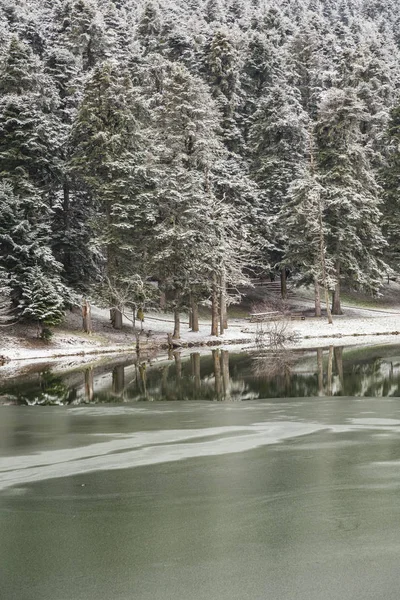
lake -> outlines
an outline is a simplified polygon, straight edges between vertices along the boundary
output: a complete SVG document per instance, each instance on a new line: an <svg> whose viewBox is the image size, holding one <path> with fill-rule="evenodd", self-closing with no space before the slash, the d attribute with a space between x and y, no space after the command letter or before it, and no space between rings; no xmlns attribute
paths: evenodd
<svg viewBox="0 0 400 600"><path fill-rule="evenodd" d="M0 381L0 563L1 598L5 600L181 600L397 600L400 583L400 405L400 348L390 346L379 348L340 348L259 356L221 351L155 358L151 360L109 359L81 368L78 363L61 367L39 365L13 378Z"/></svg>

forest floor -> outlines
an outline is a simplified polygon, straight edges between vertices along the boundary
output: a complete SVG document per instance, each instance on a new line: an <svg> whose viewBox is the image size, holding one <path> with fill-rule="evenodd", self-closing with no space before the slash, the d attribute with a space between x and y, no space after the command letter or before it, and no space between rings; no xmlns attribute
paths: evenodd
<svg viewBox="0 0 400 600"><path fill-rule="evenodd" d="M400 343L400 283L392 283L383 287L381 298L372 300L361 295L349 294L344 296L343 315L335 317L331 326L325 317L313 318L313 302L311 290L299 289L285 307L293 314L306 316L304 320L297 318L293 320L287 319L281 322L263 323L262 328L267 332L276 328L289 337L288 345L303 348L337 345L388 343ZM98 354L131 352L136 350L136 339L132 324L125 324L121 331L116 331L111 327L108 311L92 307L93 334L87 335L82 330L82 321L79 309L67 313L64 323L55 329L52 341L47 343L37 339L36 327L20 324L9 326L0 326L0 359L31 361L72 356L92 356ZM239 306L232 306L230 310L229 329L217 338L210 336L210 321L206 310L200 321L200 331L196 333L190 332L187 315L183 315L181 327L181 343L183 347L192 347L236 344L242 346L254 344L261 326L248 321L249 312L276 310L276 301L266 297L262 288L248 295L245 301ZM173 331L173 316L162 313L150 313L145 315L140 342L143 351L166 347L168 334Z"/></svg>

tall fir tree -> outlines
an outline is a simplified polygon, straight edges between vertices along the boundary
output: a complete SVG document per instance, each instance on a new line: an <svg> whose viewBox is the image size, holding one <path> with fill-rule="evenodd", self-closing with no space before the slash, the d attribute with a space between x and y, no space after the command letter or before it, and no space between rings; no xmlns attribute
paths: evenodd
<svg viewBox="0 0 400 600"><path fill-rule="evenodd" d="M364 105L351 89L342 90L333 88L324 94L319 109L316 136L319 180L323 188L323 198L325 209L325 221L327 228L327 239L328 255L335 264L336 280L332 309L333 314L341 314L340 287L343 281L352 288L361 288L373 293L377 292L382 282L382 274L385 268L382 258L385 245L380 226L380 191L371 166L368 150L364 144L363 124L368 118Z"/></svg>

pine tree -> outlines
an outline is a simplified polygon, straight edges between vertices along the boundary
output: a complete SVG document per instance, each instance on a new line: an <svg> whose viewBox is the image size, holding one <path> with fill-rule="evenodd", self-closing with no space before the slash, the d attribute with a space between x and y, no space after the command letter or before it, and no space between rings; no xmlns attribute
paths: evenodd
<svg viewBox="0 0 400 600"><path fill-rule="evenodd" d="M160 128L156 139L158 148L157 177L155 184L155 200L158 206L158 213L154 228L153 269L166 292L171 297L176 314L187 304L191 295L196 301L212 292L215 296L220 289L221 270L226 281L237 283L242 276L238 248L235 244L238 228L231 226L237 211L218 200L217 194L218 165L228 156L218 137L218 114L204 85L181 66L171 65L165 78L155 111L156 122Z"/></svg>
<svg viewBox="0 0 400 600"><path fill-rule="evenodd" d="M48 231L27 217L25 202L15 195L11 183L2 181L0 185L0 202L2 209L0 215L0 287L10 298L18 316L23 319L35 321L43 325L53 325L58 323L62 318L65 306L71 299L70 295L61 282L60 274L61 265L56 262L48 246Z"/></svg>
<svg viewBox="0 0 400 600"><path fill-rule="evenodd" d="M370 162L368 150L364 145L363 132L363 124L368 118L364 105L351 89L343 90L333 88L324 94L320 105L316 132L317 156L319 179L323 189L328 255L335 264L336 274L336 282L332 310L333 314L341 314L340 295L340 284L344 281L352 288L361 288L373 293L377 292L382 282L382 274L386 269L382 259L382 255L385 244L380 227L380 207L379 189Z"/></svg>
<svg viewBox="0 0 400 600"><path fill-rule="evenodd" d="M387 161L381 172L381 178L383 185L383 199L384 201L382 210L383 214L382 223L383 231L388 244L386 249L385 254L390 265L397 270L400 268L400 241L399 234L400 222L399 220L400 210L400 108L397 104L392 110L390 114L390 118L385 137L387 145Z"/></svg>
<svg viewBox="0 0 400 600"><path fill-rule="evenodd" d="M252 169L253 175L268 201L264 207L265 216L272 218L273 227L272 246L269 253L273 269L278 267L283 257L288 240L286 220L283 215L286 214L286 204L288 200L288 190L291 182L297 178L299 171L308 151L308 138L309 118L302 108L299 97L292 88L283 83L271 87L262 99L254 116L249 136L249 143L252 153ZM284 278L282 284L282 296L286 294Z"/></svg>
<svg viewBox="0 0 400 600"><path fill-rule="evenodd" d="M29 48L14 37L11 41L0 75L0 171L2 179L8 181L8 188L2 192L8 204L9 231L11 248L3 251L3 261L10 280L11 297L14 305L21 314L22 308L22 298L26 296L26 283L30 271L37 266L48 279L48 287L61 290L60 275L61 267L51 252L51 227L53 214L51 203L56 189L59 170L58 158L60 126L55 112L57 96L39 61L34 57ZM21 245L23 249L19 251L19 234L22 238L26 234L25 242ZM23 308L24 315L29 307L25 302ZM13 263L13 254L16 255L17 265ZM3 235L7 235L7 227L3 227Z"/></svg>
<svg viewBox="0 0 400 600"><path fill-rule="evenodd" d="M140 138L135 117L135 100L130 78L113 63L105 63L97 68L86 85L84 97L72 130L71 140L74 150L71 161L72 172L84 182L91 194L96 207L100 213L96 229L96 235L99 244L103 247L105 262L105 278L107 283L108 297L112 320L115 327L120 328L122 324L122 307L120 299L124 283L131 277L135 278L140 269L140 262L134 252L135 244L139 244L140 240L136 230L136 223L140 221L141 209L136 196L143 183L143 178L140 172ZM127 244L125 237L133 229L137 239ZM143 229L140 235L145 234L145 220L142 224Z"/></svg>
<svg viewBox="0 0 400 600"><path fill-rule="evenodd" d="M83 71L87 71L91 69L98 63L110 56L110 42L107 36L105 25L101 14L98 8L96 0L63 0L62 4L55 8L53 37L55 36L57 44L72 53L81 63Z"/></svg>
<svg viewBox="0 0 400 600"><path fill-rule="evenodd" d="M238 75L239 65L239 58L237 49L233 37L228 31L220 29L214 33L209 46L206 51L206 63L209 82L213 97L222 115L222 119L221 123L223 139L229 151L234 152L238 152L242 144L241 133L238 126L238 109L240 102L239 77Z"/></svg>

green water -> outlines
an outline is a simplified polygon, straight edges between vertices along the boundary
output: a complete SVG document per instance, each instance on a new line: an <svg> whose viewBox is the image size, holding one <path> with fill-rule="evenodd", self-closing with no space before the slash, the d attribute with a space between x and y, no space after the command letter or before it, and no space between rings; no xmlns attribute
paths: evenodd
<svg viewBox="0 0 400 600"><path fill-rule="evenodd" d="M200 380L196 357L146 366L144 378L130 361L66 373L62 377L43 368L2 384L2 401L21 404L0 407L0 598L11 600L398 600L400 583L400 401L398 397L396 348L342 352L342 362L325 351L322 365L315 352L295 357L288 374L262 370L250 357L211 355L200 359ZM286 389L316 389L314 397L269 398L263 394L286 385ZM375 390L375 397L339 395L351 383L357 391ZM56 401L66 406L26 406L22 403ZM173 381L180 389L173 392Z"/></svg>
<svg viewBox="0 0 400 600"><path fill-rule="evenodd" d="M0 368L0 404L48 404L57 403L66 404L181 400L240 401L271 398L330 396L400 396L400 348L393 346L365 348L343 348L339 347L316 350L271 353L261 356L248 353L235 353L219 350L202 354L197 353L187 354L176 353L169 358L165 357L149 360L130 358L110 359L91 366L68 365L61 368L43 364L32 367L16 377L2 381Z"/></svg>

